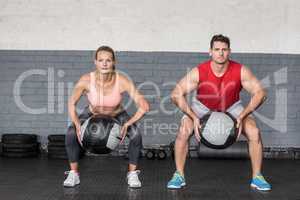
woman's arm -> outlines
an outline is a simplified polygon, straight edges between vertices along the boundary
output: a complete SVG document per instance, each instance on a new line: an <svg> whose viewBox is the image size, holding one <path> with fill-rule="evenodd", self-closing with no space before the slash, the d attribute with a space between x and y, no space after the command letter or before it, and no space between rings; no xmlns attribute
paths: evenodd
<svg viewBox="0 0 300 200"><path fill-rule="evenodd" d="M122 77L121 80L122 86L127 93L128 93L131 98L135 103L137 107L137 109L136 113L126 122L130 125L134 124L136 122L144 116L144 114L148 112L150 108L149 109L149 104L144 97L136 88L133 82L125 77Z"/></svg>
<svg viewBox="0 0 300 200"><path fill-rule="evenodd" d="M122 137L122 141L121 142L123 141L125 137L127 132L127 128L139 120L143 117L145 113L147 113L149 110L150 109L149 104L144 97L136 88L133 82L125 77L126 76L121 76L121 80L120 85L123 89L123 90L127 92L131 98L135 103L137 107L137 111L136 112L123 126L121 130Z"/></svg>
<svg viewBox="0 0 300 200"><path fill-rule="evenodd" d="M76 112L76 105L78 101L84 92L88 89L89 77L88 75L83 75L80 79L76 84L70 97L68 101L68 113L70 117L76 128L76 130L80 130L80 121Z"/></svg>

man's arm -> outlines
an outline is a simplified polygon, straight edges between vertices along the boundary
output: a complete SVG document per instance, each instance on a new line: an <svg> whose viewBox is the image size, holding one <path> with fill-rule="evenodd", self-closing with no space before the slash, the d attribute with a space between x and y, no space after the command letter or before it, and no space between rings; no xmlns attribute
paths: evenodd
<svg viewBox="0 0 300 200"><path fill-rule="evenodd" d="M199 131L200 125L200 121L197 116L192 110L188 104L185 97L186 95L197 88L199 81L199 75L198 68L194 68L177 83L171 94L171 99L173 103L193 120L194 126L195 135L197 140L200 141L200 136Z"/></svg>
<svg viewBox="0 0 300 200"><path fill-rule="evenodd" d="M244 118L258 108L266 99L266 92L263 88L260 82L254 75L251 71L251 70L244 66L242 66L241 73L241 82L242 86L251 96L250 102L248 104L239 116L240 120L244 119Z"/></svg>
<svg viewBox="0 0 300 200"><path fill-rule="evenodd" d="M192 119L197 118L197 117L188 104L186 100L185 96L192 91L197 88L198 84L199 77L197 68L193 68L192 70L177 83L171 94L171 99L174 104Z"/></svg>

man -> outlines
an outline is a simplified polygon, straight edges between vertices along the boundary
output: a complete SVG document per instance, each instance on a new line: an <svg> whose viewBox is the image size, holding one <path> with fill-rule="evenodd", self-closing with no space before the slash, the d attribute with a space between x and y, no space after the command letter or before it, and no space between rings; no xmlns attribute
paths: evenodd
<svg viewBox="0 0 300 200"><path fill-rule="evenodd" d="M228 37L221 35L214 35L211 40L209 52L211 57L210 60L200 64L194 68L184 77L177 84L172 92L171 96L172 100L185 114L182 119L175 143L175 155L176 171L170 181L168 182L167 187L171 189L178 189L186 185L184 175L184 169L188 147L188 142L189 138L194 132L197 140L200 141L199 129L201 126L201 117L209 111L226 111L232 114L237 119L237 128L239 128L239 132L244 134L248 141L249 149L249 153L252 169L252 174L251 187L261 190L271 190L271 186L264 178L261 173L262 159L262 142L260 132L251 113L266 99L266 93L257 79L248 68L240 64L229 59L230 55L230 41ZM251 100L245 108L241 105L239 94L243 88L251 95ZM190 107L185 99L185 95L197 89L197 95Z"/></svg>

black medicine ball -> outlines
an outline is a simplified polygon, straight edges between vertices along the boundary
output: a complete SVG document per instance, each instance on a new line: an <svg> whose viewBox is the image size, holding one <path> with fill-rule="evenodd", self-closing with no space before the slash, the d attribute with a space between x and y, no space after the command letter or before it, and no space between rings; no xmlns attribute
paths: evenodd
<svg viewBox="0 0 300 200"><path fill-rule="evenodd" d="M110 135L112 129L116 121L111 118L97 117L90 117L82 124L81 129L81 138L82 144L84 149L92 153L101 154L110 153L112 149L108 147L108 142ZM118 137L117 142L119 142L120 141Z"/></svg>
<svg viewBox="0 0 300 200"><path fill-rule="evenodd" d="M233 144L236 140L238 135L238 130L236 127L236 120L231 114L222 112L211 112L202 117L201 120L201 128L200 130L201 142L205 145L210 148L219 149L223 149L228 147Z"/></svg>

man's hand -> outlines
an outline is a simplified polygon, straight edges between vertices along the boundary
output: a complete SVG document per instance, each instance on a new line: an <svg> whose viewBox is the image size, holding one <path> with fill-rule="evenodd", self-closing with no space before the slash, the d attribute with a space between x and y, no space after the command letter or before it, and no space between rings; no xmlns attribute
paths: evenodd
<svg viewBox="0 0 300 200"><path fill-rule="evenodd" d="M238 128L238 135L236 140L238 140L241 134L243 127L242 128L243 118L240 116L238 116L236 120L237 121L236 128Z"/></svg>
<svg viewBox="0 0 300 200"><path fill-rule="evenodd" d="M200 135L200 130L201 126L200 121L198 117L194 117L193 120L193 125L195 136L198 141L199 143L201 138Z"/></svg>

